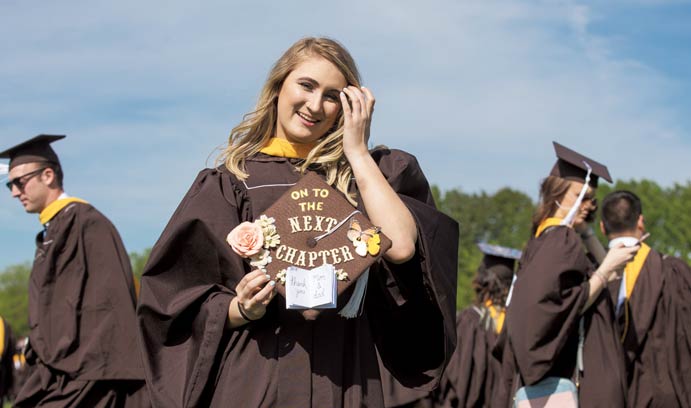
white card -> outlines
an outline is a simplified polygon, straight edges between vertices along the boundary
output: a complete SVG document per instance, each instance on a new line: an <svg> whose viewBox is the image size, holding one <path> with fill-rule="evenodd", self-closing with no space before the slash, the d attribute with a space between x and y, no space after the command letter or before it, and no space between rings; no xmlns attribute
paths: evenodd
<svg viewBox="0 0 691 408"><path fill-rule="evenodd" d="M287 309L321 309L336 308L337 290L337 283L334 266L330 264L325 264L311 270L303 269L292 266L288 267L286 271L286 281L285 285L286 293L286 305Z"/></svg>

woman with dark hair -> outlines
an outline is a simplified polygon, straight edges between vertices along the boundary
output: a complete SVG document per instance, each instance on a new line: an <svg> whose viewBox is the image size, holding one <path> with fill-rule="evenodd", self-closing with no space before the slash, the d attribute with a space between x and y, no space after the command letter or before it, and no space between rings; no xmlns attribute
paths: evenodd
<svg viewBox="0 0 691 408"><path fill-rule="evenodd" d="M541 185L539 206L533 219L533 235L525 247L507 308L506 338L509 343L504 343L503 376L513 383L511 395L521 386L533 387L529 395L549 383L569 384L571 398L576 395L581 407L624 407L626 384L622 352L613 321L613 307L607 288L608 281L616 276L627 262L631 261L639 247L617 247L610 250L597 268L591 263L584 250L583 237L579 235L591 212L595 210L593 199L599 176L612 182L606 167L565 147L554 143L558 159L551 173Z"/></svg>
<svg viewBox="0 0 691 408"><path fill-rule="evenodd" d="M374 344L387 367L405 384L431 390L436 386L453 348L456 260L458 236L457 224L436 210L428 184L414 157L401 151L385 149L367 150L374 97L370 90L361 86L354 60L343 46L327 38L305 38L292 45L274 65L262 90L256 108L234 128L217 169L202 169L153 249L142 279L138 315L148 384L152 400L156 407L380 407L384 404ZM370 268L363 313L352 319L342 318L335 309L323 309L315 320L307 320L298 310L287 309L285 298L276 295L276 278L259 269L253 269L226 242L226 238L238 225L256 220L308 171L314 172L342 195L347 205L363 213L391 239L393 245Z"/></svg>
<svg viewBox="0 0 691 408"><path fill-rule="evenodd" d="M457 347L451 359L438 391L433 393L437 406L450 407L493 407L497 390L500 385L501 363L490 354L504 323L505 311L505 303L513 277L516 260L520 258L521 251L494 245L481 243L477 246L485 254L473 282L476 297L473 305L461 311L457 317Z"/></svg>

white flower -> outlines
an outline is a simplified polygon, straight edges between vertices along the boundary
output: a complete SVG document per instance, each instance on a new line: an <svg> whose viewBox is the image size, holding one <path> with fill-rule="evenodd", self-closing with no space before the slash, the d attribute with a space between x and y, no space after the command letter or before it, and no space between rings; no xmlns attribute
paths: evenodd
<svg viewBox="0 0 691 408"><path fill-rule="evenodd" d="M268 236L270 236L276 234L277 230L276 231L276 226L272 224L270 224L266 226L262 226L262 230L265 237Z"/></svg>
<svg viewBox="0 0 691 408"><path fill-rule="evenodd" d="M341 281L345 281L349 279L349 277L347 273L342 269L336 269L335 272L337 280Z"/></svg>
<svg viewBox="0 0 691 408"><path fill-rule="evenodd" d="M272 261L269 250L263 249L260 253L250 258L250 265L254 267L258 268L264 271L266 266Z"/></svg>
<svg viewBox="0 0 691 408"><path fill-rule="evenodd" d="M276 275L275 279L282 284L285 284L287 271L286 269L281 269Z"/></svg>
<svg viewBox="0 0 691 408"><path fill-rule="evenodd" d="M279 245L280 243L280 235L276 234L271 234L273 235L265 235L264 238L264 248L266 249L273 248Z"/></svg>
<svg viewBox="0 0 691 408"><path fill-rule="evenodd" d="M265 215L260 215L259 219L258 219L254 222L257 222L262 228L266 228L273 225L275 223L275 219L272 217L268 217Z"/></svg>

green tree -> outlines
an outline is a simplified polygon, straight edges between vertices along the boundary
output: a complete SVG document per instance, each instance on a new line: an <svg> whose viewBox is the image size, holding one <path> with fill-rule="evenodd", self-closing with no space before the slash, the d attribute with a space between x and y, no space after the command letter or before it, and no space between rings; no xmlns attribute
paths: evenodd
<svg viewBox="0 0 691 408"><path fill-rule="evenodd" d="M468 194L456 189L447 191L443 195L433 188L433 193L439 196L437 203L440 209L459 223L460 232L458 254L458 276L457 307L462 308L470 304L475 296L472 284L477 268L483 256L477 247L475 243L486 242L521 249L527 241L530 231L530 220L534 207L531 199L524 193L508 188L504 188L491 195L484 192L473 194Z"/></svg>
<svg viewBox="0 0 691 408"><path fill-rule="evenodd" d="M0 314L10 325L16 337L26 336L29 332L28 323L28 287L31 268L29 263L8 266L0 275Z"/></svg>
<svg viewBox="0 0 691 408"><path fill-rule="evenodd" d="M129 256L134 276L139 280L143 274L144 268L149 257L151 252L151 248L145 248L141 253L135 252L130 252Z"/></svg>

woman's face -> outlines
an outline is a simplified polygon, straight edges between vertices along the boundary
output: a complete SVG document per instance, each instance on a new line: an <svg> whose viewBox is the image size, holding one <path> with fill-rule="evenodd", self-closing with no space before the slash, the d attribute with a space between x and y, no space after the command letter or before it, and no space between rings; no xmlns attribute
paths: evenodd
<svg viewBox="0 0 691 408"><path fill-rule="evenodd" d="M592 187L588 186L588 189L581 203L578 211L575 216L573 224L576 225L584 224L589 213L597 208L594 203L595 191ZM562 207L559 212L563 212L563 217L567 214L576 201L584 184L583 182L574 181L570 181L570 187L560 202Z"/></svg>
<svg viewBox="0 0 691 408"><path fill-rule="evenodd" d="M334 64L321 57L308 57L297 66L286 78L278 94L276 137L284 139L294 143L311 143L323 136L331 129L335 122L341 109L339 95L342 89L348 85L344 76Z"/></svg>

